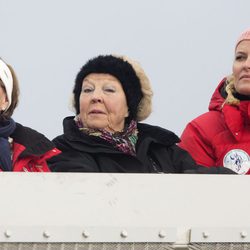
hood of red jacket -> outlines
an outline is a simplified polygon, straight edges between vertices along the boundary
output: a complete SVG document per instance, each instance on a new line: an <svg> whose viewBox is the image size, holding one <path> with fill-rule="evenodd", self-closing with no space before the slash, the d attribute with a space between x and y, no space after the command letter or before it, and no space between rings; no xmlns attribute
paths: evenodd
<svg viewBox="0 0 250 250"><path fill-rule="evenodd" d="M225 100L222 96L221 94L221 90L223 87L226 80L226 78L223 78L215 90L210 101L209 106L209 111L221 111L222 106Z"/></svg>

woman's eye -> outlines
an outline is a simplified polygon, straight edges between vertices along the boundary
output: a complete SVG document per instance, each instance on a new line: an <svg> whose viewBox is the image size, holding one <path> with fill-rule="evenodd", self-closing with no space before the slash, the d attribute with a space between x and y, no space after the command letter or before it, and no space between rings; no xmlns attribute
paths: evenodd
<svg viewBox="0 0 250 250"><path fill-rule="evenodd" d="M82 91L84 93L89 93L93 90L90 88L83 88Z"/></svg>
<svg viewBox="0 0 250 250"><path fill-rule="evenodd" d="M242 55L237 55L235 58L236 61L240 61L244 59L245 59L246 56Z"/></svg>
<svg viewBox="0 0 250 250"><path fill-rule="evenodd" d="M105 91L110 93L114 93L115 91L115 89L111 88L105 88Z"/></svg>

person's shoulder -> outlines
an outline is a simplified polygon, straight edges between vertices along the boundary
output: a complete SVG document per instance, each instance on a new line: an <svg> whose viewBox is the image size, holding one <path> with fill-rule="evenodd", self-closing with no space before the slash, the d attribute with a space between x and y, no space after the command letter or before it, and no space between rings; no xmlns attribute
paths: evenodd
<svg viewBox="0 0 250 250"><path fill-rule="evenodd" d="M65 136L66 135L62 134L57 136L53 139L52 138L52 142L56 144L54 145L58 145L59 143L62 144L65 140Z"/></svg>
<svg viewBox="0 0 250 250"><path fill-rule="evenodd" d="M54 143L50 140L43 134L32 128L23 125L19 123L16 123L16 127L14 131L11 135L10 137L13 139L14 143L17 143L24 146L25 148L25 155L30 155L28 154L35 155L40 155L44 154L49 151L55 149L55 147Z"/></svg>
<svg viewBox="0 0 250 250"><path fill-rule="evenodd" d="M17 123L16 122L16 127L14 131L11 136L13 139L18 140L23 140L21 141L30 140L35 140L43 138L46 138L48 140L45 136L45 135L30 127L22 125L23 124Z"/></svg>
<svg viewBox="0 0 250 250"><path fill-rule="evenodd" d="M190 122L187 125L181 136L181 141L193 139L194 135L199 135L199 137L203 138L203 140L211 141L215 136L219 134L225 130L225 123L222 115L221 112L217 111L210 111L201 115L194 119Z"/></svg>
<svg viewBox="0 0 250 250"><path fill-rule="evenodd" d="M218 125L222 119L222 115L220 111L209 111L205 113L204 113L193 119L190 123L196 126L206 128L206 127L210 127L211 129L211 126L216 125L217 128L218 126Z"/></svg>
<svg viewBox="0 0 250 250"><path fill-rule="evenodd" d="M174 144L179 142L180 140L178 136L173 132L169 130L162 127L156 125L152 125L144 123L138 123L137 128L138 126L139 136L142 135L140 136L146 137L144 136L150 137L164 144Z"/></svg>
<svg viewBox="0 0 250 250"><path fill-rule="evenodd" d="M72 147L69 145L75 144L75 142L81 141L81 139L84 135L79 132L79 130L76 125L74 120L74 116L68 116L63 119L63 133L55 137L52 141L58 148L62 148L67 147L65 146Z"/></svg>

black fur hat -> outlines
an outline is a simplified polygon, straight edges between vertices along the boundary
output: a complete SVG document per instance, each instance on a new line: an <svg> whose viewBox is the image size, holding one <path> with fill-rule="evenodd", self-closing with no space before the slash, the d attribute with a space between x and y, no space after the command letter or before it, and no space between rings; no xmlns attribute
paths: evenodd
<svg viewBox="0 0 250 250"><path fill-rule="evenodd" d="M75 85L73 90L74 100L74 107L78 115L80 111L79 100L82 88L82 82L86 76L92 73L106 73L111 75L117 78L120 82L123 88L126 98L129 111L129 117L127 118L127 122L131 121L132 119L137 120L138 107L143 95L141 88L140 80L131 64L121 58L110 55L101 55L90 60L83 66L78 74L75 81Z"/></svg>

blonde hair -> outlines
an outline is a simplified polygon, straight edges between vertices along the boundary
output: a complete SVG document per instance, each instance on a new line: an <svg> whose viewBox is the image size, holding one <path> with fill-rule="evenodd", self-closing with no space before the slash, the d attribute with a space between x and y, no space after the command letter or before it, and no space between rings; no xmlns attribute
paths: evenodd
<svg viewBox="0 0 250 250"><path fill-rule="evenodd" d="M225 90L227 94L227 96L223 105L225 104L225 103L230 105L234 105L236 106L240 104L240 100L233 96L235 95L232 94L236 93L235 86L234 87L235 81L235 79L233 75L231 75L226 78L226 85Z"/></svg>

